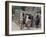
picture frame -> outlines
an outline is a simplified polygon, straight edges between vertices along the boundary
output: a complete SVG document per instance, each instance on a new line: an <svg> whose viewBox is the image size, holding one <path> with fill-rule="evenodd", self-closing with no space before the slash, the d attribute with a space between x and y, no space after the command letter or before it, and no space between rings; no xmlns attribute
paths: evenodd
<svg viewBox="0 0 46 37"><path fill-rule="evenodd" d="M37 2L19 2L19 1L5 1L5 34L6 36L16 36L17 35L18 36L19 35L45 34L45 3L37 3ZM41 18L38 20L38 18ZM38 21L39 21L39 24L38 24ZM26 20L25 22L24 20ZM29 21L27 22L27 20ZM38 15L40 15L38 16ZM23 16L25 16L23 17ZM37 18L37 20L36 19ZM26 18L25 17L26 17ZM25 19L24 18L25 18ZM23 20L23 21L22 21ZM38 21L37 20L38 20ZM32 22L33 21L33 22ZM35 21L35 22L34 22ZM36 23L37 22L37 23ZM35 24L34 23L35 23ZM16 24L16 25L15 25ZM18 26L19 25L19 26Z"/></svg>

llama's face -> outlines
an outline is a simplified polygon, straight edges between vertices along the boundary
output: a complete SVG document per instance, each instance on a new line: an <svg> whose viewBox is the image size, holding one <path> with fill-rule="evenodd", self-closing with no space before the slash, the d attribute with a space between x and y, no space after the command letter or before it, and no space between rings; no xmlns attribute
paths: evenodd
<svg viewBox="0 0 46 37"><path fill-rule="evenodd" d="M26 19L27 24L28 22L31 23L31 19L27 18L29 17L27 14Z"/></svg>

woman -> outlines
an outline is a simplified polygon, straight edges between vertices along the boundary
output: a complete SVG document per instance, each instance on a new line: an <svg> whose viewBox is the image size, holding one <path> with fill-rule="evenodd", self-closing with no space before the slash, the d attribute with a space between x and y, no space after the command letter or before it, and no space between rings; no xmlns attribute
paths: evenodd
<svg viewBox="0 0 46 37"><path fill-rule="evenodd" d="M38 14L36 17L35 25L36 23L36 27L37 29L40 22L40 18Z"/></svg>

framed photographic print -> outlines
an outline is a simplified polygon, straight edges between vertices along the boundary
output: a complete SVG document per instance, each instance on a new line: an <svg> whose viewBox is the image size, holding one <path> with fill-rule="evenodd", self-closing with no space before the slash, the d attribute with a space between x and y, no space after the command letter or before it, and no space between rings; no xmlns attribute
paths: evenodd
<svg viewBox="0 0 46 37"><path fill-rule="evenodd" d="M30 2L23 2L11 1L6 1L5 4L5 35L9 36L10 34L11 36L18 35L25 35L38 34L44 34L45 32L45 4L44 3L40 3Z"/></svg>

